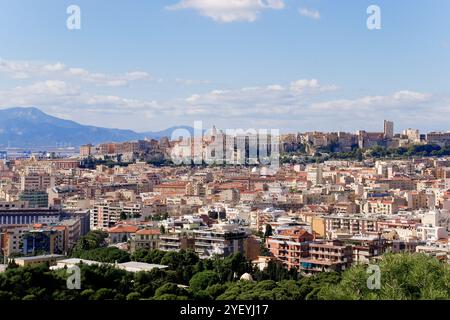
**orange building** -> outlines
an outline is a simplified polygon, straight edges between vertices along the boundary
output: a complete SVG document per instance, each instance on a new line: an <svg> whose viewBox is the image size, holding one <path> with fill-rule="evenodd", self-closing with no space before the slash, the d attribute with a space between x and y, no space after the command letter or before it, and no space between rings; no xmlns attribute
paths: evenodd
<svg viewBox="0 0 450 320"><path fill-rule="evenodd" d="M279 234L266 238L266 246L273 256L287 266L289 269L294 268L300 269L300 259L309 256L309 242L314 241L314 235L299 227L282 230Z"/></svg>

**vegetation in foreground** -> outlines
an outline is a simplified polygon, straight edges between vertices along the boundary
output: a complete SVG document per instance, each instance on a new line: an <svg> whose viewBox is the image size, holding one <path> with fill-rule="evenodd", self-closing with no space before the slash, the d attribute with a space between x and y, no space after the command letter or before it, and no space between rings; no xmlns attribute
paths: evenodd
<svg viewBox="0 0 450 320"><path fill-rule="evenodd" d="M34 266L21 267L11 264L5 272L0 275L0 300L188 300L314 300L347 299L351 300L390 299L450 299L450 270L449 266L423 254L386 254L379 264L381 272L381 286L379 290L369 290L367 284L368 274L364 266L354 266L341 274L333 273L323 273L308 277L302 277L294 270L289 271L278 263L271 263L267 269L263 271L256 269L240 254L221 259L200 260L196 254L190 251L170 252L140 250L131 256L131 260L153 263L167 264L169 269L155 269L149 272L130 273L110 266L90 266L81 264L81 290L69 290L66 285L67 273L65 269L53 271L45 264ZM247 272L251 273L255 281L239 280L240 276Z"/></svg>

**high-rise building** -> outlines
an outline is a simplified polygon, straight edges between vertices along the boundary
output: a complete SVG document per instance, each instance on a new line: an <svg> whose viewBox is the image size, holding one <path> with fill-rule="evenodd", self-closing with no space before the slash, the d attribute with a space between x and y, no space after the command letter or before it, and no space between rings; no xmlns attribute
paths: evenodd
<svg viewBox="0 0 450 320"><path fill-rule="evenodd" d="M46 188L51 188L55 186L55 178L49 174L45 173L32 173L28 174L22 174L20 178L21 185L20 186L22 191L34 190L38 190L40 191L48 189Z"/></svg>
<svg viewBox="0 0 450 320"><path fill-rule="evenodd" d="M20 201L28 203L28 207L31 208L45 208L49 207L49 199L48 194L46 191L36 190L23 190L19 195L19 199Z"/></svg>
<svg viewBox="0 0 450 320"><path fill-rule="evenodd" d="M384 134L385 138L390 139L392 139L394 136L394 123L390 121L384 120Z"/></svg>
<svg viewBox="0 0 450 320"><path fill-rule="evenodd" d="M311 185L317 185L322 184L323 180L323 171L321 165L316 165L318 166L309 166L307 169L307 181L309 181L313 184Z"/></svg>
<svg viewBox="0 0 450 320"><path fill-rule="evenodd" d="M136 217L142 215L142 208L140 204L136 203L112 202L107 202L103 201L95 204L90 214L90 229L106 229L111 227L121 219L121 213L125 214L128 217Z"/></svg>

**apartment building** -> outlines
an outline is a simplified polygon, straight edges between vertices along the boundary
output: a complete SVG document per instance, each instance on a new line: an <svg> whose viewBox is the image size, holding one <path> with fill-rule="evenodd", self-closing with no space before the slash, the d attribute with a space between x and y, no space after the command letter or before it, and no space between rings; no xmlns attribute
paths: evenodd
<svg viewBox="0 0 450 320"><path fill-rule="evenodd" d="M311 273L335 271L343 271L347 269L351 266L353 257L352 249L351 245L345 245L341 240L331 240L333 241L314 242L309 244L309 257L305 258L300 258L300 265L301 271L308 274Z"/></svg>
<svg viewBox="0 0 450 320"><path fill-rule="evenodd" d="M448 237L448 233L446 229L444 227L440 227L431 225L419 225L421 226L417 226L417 236L420 240L425 241L436 241L441 239L445 239Z"/></svg>
<svg viewBox="0 0 450 320"><path fill-rule="evenodd" d="M407 201L408 205L408 209L416 210L419 209L425 208L434 207L434 197L432 197L424 191L410 191L405 194L405 197Z"/></svg>
<svg viewBox="0 0 450 320"><path fill-rule="evenodd" d="M65 252L64 241L64 233L57 229L53 228L43 227L39 227L39 228L28 230L23 233L22 238L23 244L23 248L22 253L25 255L33 255L37 253L54 254L62 254Z"/></svg>
<svg viewBox="0 0 450 320"><path fill-rule="evenodd" d="M106 201L102 201L94 205L90 215L90 225L91 229L106 229L113 226L121 220L121 213L129 217L136 217L142 215L142 207L140 203L111 202Z"/></svg>
<svg viewBox="0 0 450 320"><path fill-rule="evenodd" d="M318 165L319 166L312 166L308 167L306 171L307 173L307 181L311 182L312 185L319 185L323 183L323 170L322 166Z"/></svg>
<svg viewBox="0 0 450 320"><path fill-rule="evenodd" d="M61 221L61 225L64 229L65 235L65 249L66 247L68 251L69 250L74 247L77 241L81 238L82 234L82 220L79 216L78 218L67 219Z"/></svg>
<svg viewBox="0 0 450 320"><path fill-rule="evenodd" d="M10 201L12 202L4 201L0 201L0 210L17 209L24 209L28 208L28 203L25 201Z"/></svg>
<svg viewBox="0 0 450 320"><path fill-rule="evenodd" d="M154 192L158 192L163 196L184 196L188 191L189 193L189 187L187 188L189 182L187 182L181 181L183 182L164 183L157 185L154 186L153 189Z"/></svg>
<svg viewBox="0 0 450 320"><path fill-rule="evenodd" d="M193 232L195 240L194 247L194 251L202 258L208 258L214 255L224 256L228 256L235 253L245 254L245 241L248 236L247 232L238 226L233 224L216 224L211 227L212 228L195 230Z"/></svg>
<svg viewBox="0 0 450 320"><path fill-rule="evenodd" d="M397 178L385 179L379 179L378 178L377 183L381 184L385 184L387 185L389 189L410 190L416 190L417 188L417 182L418 181L407 178L401 177L395 177Z"/></svg>
<svg viewBox="0 0 450 320"><path fill-rule="evenodd" d="M25 173L21 175L20 180L20 187L21 191L30 190L46 190L47 188L51 188L55 186L55 177L49 174L45 173L33 173L25 174Z"/></svg>
<svg viewBox="0 0 450 320"><path fill-rule="evenodd" d="M21 224L26 224L41 223L46 224L57 223L60 219L62 212L56 209L15 209L1 210L0 208L0 226L14 225Z"/></svg>
<svg viewBox="0 0 450 320"><path fill-rule="evenodd" d="M345 231L349 233L354 235L359 234L364 234L369 233L378 232L378 225L379 221L378 219L355 215L349 216L330 215L326 216L322 216L325 221L325 229L328 237L334 232L337 231Z"/></svg>
<svg viewBox="0 0 450 320"><path fill-rule="evenodd" d="M416 249L419 244L419 241L415 239L406 239L404 240L398 239L395 240L387 241L387 245L388 245L387 251L394 253L407 252L416 252Z"/></svg>
<svg viewBox="0 0 450 320"><path fill-rule="evenodd" d="M429 242L423 245L420 245L416 246L416 252L426 254L430 256L434 257L443 262L450 262L450 244L448 240L446 239L445 239L433 242Z"/></svg>
<svg viewBox="0 0 450 320"><path fill-rule="evenodd" d="M376 236L361 236L363 235L354 236L344 243L350 244L352 247L352 257L353 263L358 264L369 264L373 258L382 255L386 250L386 242L384 238L382 238L381 234Z"/></svg>
<svg viewBox="0 0 450 320"><path fill-rule="evenodd" d="M293 268L300 269L300 258L304 258L309 256L309 243L314 240L314 236L302 228L294 227L296 228L290 228L282 231L276 235L268 237L266 240L266 247L275 258L280 261L290 269Z"/></svg>
<svg viewBox="0 0 450 320"><path fill-rule="evenodd" d="M24 232L28 229L26 226L20 225L11 225L6 227L0 227L0 245L1 253L5 256L9 256L12 254L22 253L22 236Z"/></svg>
<svg viewBox="0 0 450 320"><path fill-rule="evenodd" d="M29 208L48 208L49 206L49 196L47 192L42 190L25 190L20 193L19 198L20 201L25 202L27 203Z"/></svg>
<svg viewBox="0 0 450 320"><path fill-rule="evenodd" d="M159 250L166 251L178 251L183 249L185 250L190 249L194 249L195 240L192 234L185 233L181 233L177 233L161 234L159 237Z"/></svg>
<svg viewBox="0 0 450 320"><path fill-rule="evenodd" d="M388 199L380 198L382 199L373 198L369 199L363 204L362 209L364 213L375 214L391 215L398 212L400 210L400 206L398 202L394 199Z"/></svg>

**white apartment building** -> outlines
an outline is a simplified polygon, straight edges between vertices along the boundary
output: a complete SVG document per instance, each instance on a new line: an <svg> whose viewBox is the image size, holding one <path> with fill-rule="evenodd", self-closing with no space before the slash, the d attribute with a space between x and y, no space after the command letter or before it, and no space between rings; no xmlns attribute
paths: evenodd
<svg viewBox="0 0 450 320"><path fill-rule="evenodd" d="M91 229L106 229L113 226L116 222L120 221L121 212L125 214L129 217L138 216L142 215L142 208L141 204L137 203L111 202L105 202L96 203L91 210L90 219L90 225Z"/></svg>
<svg viewBox="0 0 450 320"><path fill-rule="evenodd" d="M228 256L235 253L240 253L244 254L244 242L248 235L246 231L237 225L231 224L215 224L212 228L195 230L193 231L195 240L194 247L194 251L202 258L207 258L215 255L224 256Z"/></svg>
<svg viewBox="0 0 450 320"><path fill-rule="evenodd" d="M422 225L417 227L417 236L420 240L425 241L438 241L436 240L447 238L448 234L448 233L445 228L441 227L438 227L430 225Z"/></svg>

